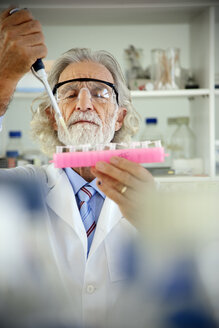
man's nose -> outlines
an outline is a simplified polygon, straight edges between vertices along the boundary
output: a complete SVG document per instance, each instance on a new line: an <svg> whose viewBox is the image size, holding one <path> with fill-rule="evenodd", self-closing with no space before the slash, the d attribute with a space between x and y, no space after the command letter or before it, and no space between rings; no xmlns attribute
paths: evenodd
<svg viewBox="0 0 219 328"><path fill-rule="evenodd" d="M88 89L81 89L79 93L76 106L76 110L85 111L92 110L93 108L92 100L91 95Z"/></svg>

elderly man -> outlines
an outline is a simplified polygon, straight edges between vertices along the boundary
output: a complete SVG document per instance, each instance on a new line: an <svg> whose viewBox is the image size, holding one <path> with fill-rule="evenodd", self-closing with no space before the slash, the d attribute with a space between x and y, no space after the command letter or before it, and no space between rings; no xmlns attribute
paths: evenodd
<svg viewBox="0 0 219 328"><path fill-rule="evenodd" d="M55 169L53 165L36 168L32 166L20 167L9 170L2 170L1 175L36 176L45 187L46 216L49 238L56 263L68 292L77 302L72 310L77 322L93 327L101 326L120 296L119 282L124 278L118 267L118 255L123 246L134 237L136 232L138 203L136 197L144 184L153 180L149 172L137 164L121 158L113 157L109 163L98 162L94 168ZM67 134L57 119L46 93L39 97L40 102L31 122L33 134L41 142L42 150L51 156L57 145L76 145L86 143L93 144L126 141L136 132L139 118L131 103L129 91L126 86L119 65L111 55L103 51L92 52L87 49L71 49L62 55L55 63L49 75L49 82L55 94L69 133ZM1 30L0 47L0 115L7 115L6 111L18 81L30 68L37 58L44 58L47 52L40 24L32 16L28 10L21 10L9 16L10 9L3 12L0 19Z"/></svg>

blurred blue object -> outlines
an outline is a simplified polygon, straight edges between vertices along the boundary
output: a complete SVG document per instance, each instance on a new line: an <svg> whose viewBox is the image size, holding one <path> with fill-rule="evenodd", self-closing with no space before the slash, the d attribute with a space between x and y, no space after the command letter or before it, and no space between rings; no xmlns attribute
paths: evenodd
<svg viewBox="0 0 219 328"><path fill-rule="evenodd" d="M27 177L25 178L17 176L4 176L4 175L0 177L0 192L3 194L6 187L9 194L11 189L12 194L15 195L19 196L20 199L22 199L23 203L27 210L32 211L37 211L42 210L44 202L44 195L42 186L38 179L35 177Z"/></svg>
<svg viewBox="0 0 219 328"><path fill-rule="evenodd" d="M164 315L163 322L163 326L166 328L214 328L218 327L214 318L213 312L209 303L205 296L205 292L201 283L195 260L193 257L189 258L176 259L168 269L168 274L162 277L157 287L157 292L159 296Z"/></svg>
<svg viewBox="0 0 219 328"><path fill-rule="evenodd" d="M171 315L167 318L167 322L165 326L165 327L172 328L217 328L218 326L214 320L208 315L210 314L205 311L205 309L197 308L185 308L180 311Z"/></svg>

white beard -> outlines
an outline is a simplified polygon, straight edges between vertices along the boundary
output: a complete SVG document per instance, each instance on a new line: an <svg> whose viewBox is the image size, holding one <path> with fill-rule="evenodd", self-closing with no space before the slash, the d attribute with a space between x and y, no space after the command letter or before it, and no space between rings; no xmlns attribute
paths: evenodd
<svg viewBox="0 0 219 328"><path fill-rule="evenodd" d="M109 143L113 139L115 131L115 123L117 115L117 111L116 110L113 117L108 124L103 125L98 115L94 112L85 112L87 113L79 112L74 112L67 123L67 127L69 132L69 137L58 120L57 118L58 132L58 137L59 141L66 145L71 145L76 146L74 145L90 144L92 145ZM72 124L76 122L80 120L86 120L97 124L87 123L80 123Z"/></svg>

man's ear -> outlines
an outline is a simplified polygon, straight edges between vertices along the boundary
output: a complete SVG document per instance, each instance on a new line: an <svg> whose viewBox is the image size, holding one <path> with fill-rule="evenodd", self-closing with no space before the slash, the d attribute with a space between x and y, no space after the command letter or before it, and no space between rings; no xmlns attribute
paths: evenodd
<svg viewBox="0 0 219 328"><path fill-rule="evenodd" d="M56 122L54 110L53 111L52 107L47 107L45 111L48 118L51 122L52 125L55 131L56 130L57 132L58 127L57 129L57 124Z"/></svg>
<svg viewBox="0 0 219 328"><path fill-rule="evenodd" d="M115 126L115 131L117 131L121 128L125 117L127 113L127 109L123 107L119 107L117 120Z"/></svg>

